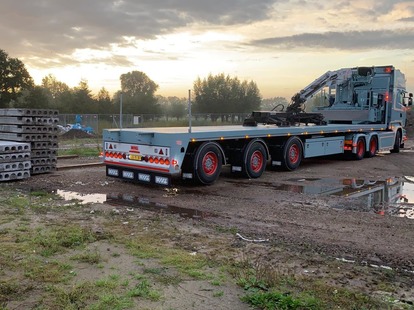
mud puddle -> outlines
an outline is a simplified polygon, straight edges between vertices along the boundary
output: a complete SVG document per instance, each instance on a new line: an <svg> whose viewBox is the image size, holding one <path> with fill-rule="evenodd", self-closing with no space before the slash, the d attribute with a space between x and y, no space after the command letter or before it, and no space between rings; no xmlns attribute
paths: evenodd
<svg viewBox="0 0 414 310"><path fill-rule="evenodd" d="M81 204L94 203L107 203L112 205L134 207L152 211L164 212L173 214L177 214L181 217L197 219L203 219L217 216L210 212L201 211L194 209L185 208L154 202L144 197L140 197L127 194L84 194L71 191L57 190L56 194L67 201L76 200Z"/></svg>
<svg viewBox="0 0 414 310"><path fill-rule="evenodd" d="M414 177L403 177L399 178L390 178L383 180L355 179L315 178L307 178L287 179L294 184L280 184L273 187L277 190L288 191L298 193L320 195L331 195L341 197L351 198L353 203L345 203L342 205L333 206L336 208L372 212L383 215L390 215L414 219Z"/></svg>

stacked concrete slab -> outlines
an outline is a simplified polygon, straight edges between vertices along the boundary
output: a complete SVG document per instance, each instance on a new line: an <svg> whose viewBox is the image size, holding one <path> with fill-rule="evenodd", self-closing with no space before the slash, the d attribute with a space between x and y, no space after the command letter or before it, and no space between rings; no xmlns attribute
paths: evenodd
<svg viewBox="0 0 414 310"><path fill-rule="evenodd" d="M0 182L5 181L28 178L30 176L31 160L30 143L20 143L8 141L0 141Z"/></svg>
<svg viewBox="0 0 414 310"><path fill-rule="evenodd" d="M28 143L30 146L30 164L31 162L30 174L34 174L47 173L56 170L58 142L58 130L57 125L59 120L57 110L39 109L0 109L0 141L7 141L19 143Z"/></svg>

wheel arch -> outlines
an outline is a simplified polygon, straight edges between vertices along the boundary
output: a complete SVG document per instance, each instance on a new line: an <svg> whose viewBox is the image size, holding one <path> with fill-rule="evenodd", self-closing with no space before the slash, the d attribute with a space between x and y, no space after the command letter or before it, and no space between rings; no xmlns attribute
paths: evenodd
<svg viewBox="0 0 414 310"><path fill-rule="evenodd" d="M352 133L347 137L351 136L352 138L352 149L351 153L356 154L357 152L357 144L359 139L361 138L364 140L365 146L365 151L367 151L367 146L370 136L363 132L358 132L360 133ZM346 137L345 139L347 139Z"/></svg>
<svg viewBox="0 0 414 310"><path fill-rule="evenodd" d="M195 155L200 148L202 149L211 145L213 145L217 146L221 154L222 160L222 165L226 165L227 163L227 162L224 150L223 148L218 142L214 141L204 141L194 148L194 153Z"/></svg>
<svg viewBox="0 0 414 310"><path fill-rule="evenodd" d="M269 160L270 158L270 153L269 148L265 141L263 139L259 138L255 138L250 141L249 142L245 147L243 151L244 154L248 154L249 151L252 146L257 142L264 146L264 147L266 151L266 160Z"/></svg>
<svg viewBox="0 0 414 310"><path fill-rule="evenodd" d="M365 143L366 141L366 151L369 151L370 147L370 142L373 137L375 137L377 139L377 143L376 148L378 152L379 148L379 137L378 132L371 132L366 134Z"/></svg>
<svg viewBox="0 0 414 310"><path fill-rule="evenodd" d="M298 135L292 135L285 139L285 140L283 144L283 147L290 141L294 139L298 140L300 142L300 146L302 150L301 159L304 159L304 152L305 148L304 141L302 137Z"/></svg>

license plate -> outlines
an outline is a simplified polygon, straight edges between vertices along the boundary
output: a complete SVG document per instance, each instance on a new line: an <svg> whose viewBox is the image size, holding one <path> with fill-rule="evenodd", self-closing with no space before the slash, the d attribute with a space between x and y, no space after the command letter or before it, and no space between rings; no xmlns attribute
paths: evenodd
<svg viewBox="0 0 414 310"><path fill-rule="evenodd" d="M129 155L129 158L130 160L141 161L142 157L141 155L137 155L131 154L133 155Z"/></svg>

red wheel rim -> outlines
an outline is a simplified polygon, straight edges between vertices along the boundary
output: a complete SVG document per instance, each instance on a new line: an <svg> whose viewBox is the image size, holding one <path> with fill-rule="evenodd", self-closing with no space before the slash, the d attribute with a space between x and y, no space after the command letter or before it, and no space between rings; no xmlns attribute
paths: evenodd
<svg viewBox="0 0 414 310"><path fill-rule="evenodd" d="M217 155L213 152L207 152L203 158L202 163L202 168L204 173L208 175L213 175L216 171L218 167L218 159Z"/></svg>
<svg viewBox="0 0 414 310"><path fill-rule="evenodd" d="M377 142L376 138L372 138L370 142L370 152L371 154L375 154L377 147Z"/></svg>
<svg viewBox="0 0 414 310"><path fill-rule="evenodd" d="M357 144L357 155L360 157L362 157L365 151L364 148L364 144L362 140L359 140Z"/></svg>
<svg viewBox="0 0 414 310"><path fill-rule="evenodd" d="M289 159L291 164L294 164L298 162L299 158L300 150L298 145L294 144L289 149Z"/></svg>
<svg viewBox="0 0 414 310"><path fill-rule="evenodd" d="M250 164L251 170L254 172L258 172L262 169L264 161L264 157L262 153L263 152L257 151L254 152L251 157Z"/></svg>

